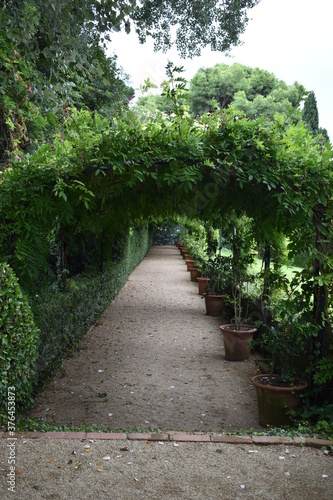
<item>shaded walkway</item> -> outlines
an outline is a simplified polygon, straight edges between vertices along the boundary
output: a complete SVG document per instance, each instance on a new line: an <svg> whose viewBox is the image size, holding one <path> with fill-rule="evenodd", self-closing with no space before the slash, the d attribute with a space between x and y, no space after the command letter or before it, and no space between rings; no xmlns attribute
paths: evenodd
<svg viewBox="0 0 333 500"><path fill-rule="evenodd" d="M191 282L184 261L175 247L152 247L145 259L134 271L123 289L80 344L78 352L64 362L45 392L37 400L31 416L62 424L74 425L95 423L112 429L146 429L202 431L236 430L240 428L259 428L258 423L256 395L251 383L251 376L257 371L253 360L234 363L225 361L222 336L219 329L222 319L209 317L205 314L204 302L198 294L197 284Z"/></svg>

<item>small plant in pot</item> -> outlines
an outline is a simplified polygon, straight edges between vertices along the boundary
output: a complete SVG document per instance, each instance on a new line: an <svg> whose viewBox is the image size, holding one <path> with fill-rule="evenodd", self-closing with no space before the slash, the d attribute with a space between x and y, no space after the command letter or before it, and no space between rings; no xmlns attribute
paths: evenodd
<svg viewBox="0 0 333 500"><path fill-rule="evenodd" d="M212 316L220 316L223 314L224 306L224 301L227 294L226 292L230 283L230 271L231 273L230 261L229 257L215 256L210 258L207 262L202 264L201 269L201 276L208 279L206 290L204 294L207 315Z"/></svg>
<svg viewBox="0 0 333 500"><path fill-rule="evenodd" d="M269 308L272 314L272 325L263 325L263 332L256 340L251 343L251 347L257 346L271 357L271 366L270 373L257 375L251 379L257 391L260 426L292 426L291 412L297 408L301 402L300 395L307 387L307 381L303 379L311 364L312 357L311 348L313 339L317 337L320 326L313 324L312 318L313 312L310 303L302 294L300 289L295 293L283 299L276 299Z"/></svg>
<svg viewBox="0 0 333 500"><path fill-rule="evenodd" d="M234 314L233 323L219 326L223 334L225 353L225 358L230 361L239 361L247 359L250 355L250 350L249 343L257 329L251 325L246 325L243 316L243 297L245 288L252 278L249 272L249 268L253 261L252 251L251 251L253 239L251 227L251 221L245 217L236 218L235 216L230 218L226 230L231 235L231 239L233 254L230 260L231 271L230 278L231 291Z"/></svg>

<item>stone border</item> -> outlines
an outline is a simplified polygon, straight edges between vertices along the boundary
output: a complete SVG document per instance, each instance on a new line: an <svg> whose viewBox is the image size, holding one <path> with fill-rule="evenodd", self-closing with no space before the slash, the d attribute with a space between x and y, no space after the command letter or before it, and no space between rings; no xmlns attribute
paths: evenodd
<svg viewBox="0 0 333 500"><path fill-rule="evenodd" d="M50 439L102 440L132 440L156 442L186 442L238 444L259 445L278 445L301 446L320 448L333 446L333 440L304 437L272 436L242 435L226 435L218 433L190 432L185 432L171 431L164 433L129 433L83 432L17 432L12 435L8 432L0 431L0 438L6 439L8 438L39 439L43 438Z"/></svg>

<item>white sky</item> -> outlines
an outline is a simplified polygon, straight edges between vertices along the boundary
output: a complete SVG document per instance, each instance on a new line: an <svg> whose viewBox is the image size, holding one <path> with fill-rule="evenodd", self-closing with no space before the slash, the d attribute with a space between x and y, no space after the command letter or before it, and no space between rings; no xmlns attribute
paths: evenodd
<svg viewBox="0 0 333 500"><path fill-rule="evenodd" d="M327 130L332 142L333 140L333 17L333 0L261 0L258 6L248 12L250 19L246 31L242 37L243 46L231 50L231 57L227 57L223 54L211 51L207 47L200 58L181 60L174 49L166 54L154 52L151 39L145 45L140 45L135 34L113 33L109 52L117 54L119 64L130 77L132 86L138 89L147 77L158 86L165 78L165 66L169 59L177 64L183 65L186 70L185 77L190 80L200 67L210 67L223 62L230 65L236 62L249 66L267 70L291 86L296 80L307 89L315 92L319 114L319 125Z"/></svg>

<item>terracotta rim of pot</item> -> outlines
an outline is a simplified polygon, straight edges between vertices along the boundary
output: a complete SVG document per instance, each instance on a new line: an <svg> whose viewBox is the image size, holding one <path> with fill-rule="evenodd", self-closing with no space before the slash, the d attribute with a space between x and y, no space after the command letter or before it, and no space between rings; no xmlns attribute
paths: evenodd
<svg viewBox="0 0 333 500"><path fill-rule="evenodd" d="M206 297L206 296L209 297L220 297L225 298L227 294L226 293L224 294L219 294L209 293L206 292L202 295Z"/></svg>
<svg viewBox="0 0 333 500"><path fill-rule="evenodd" d="M272 377L278 378L278 374L269 375L271 374L260 374L252 377L252 383L257 387L264 390L288 392L302 391L307 388L308 384L307 382L297 377L293 378L299 382L299 385L282 386L276 385L265 384L260 382L260 379L265 379Z"/></svg>
<svg viewBox="0 0 333 500"><path fill-rule="evenodd" d="M220 326L221 331L225 330L229 332L233 332L242 333L242 332L247 333L254 333L258 330L254 326L245 324L241 324L240 327L242 328L238 329L237 329L235 324L226 324Z"/></svg>

